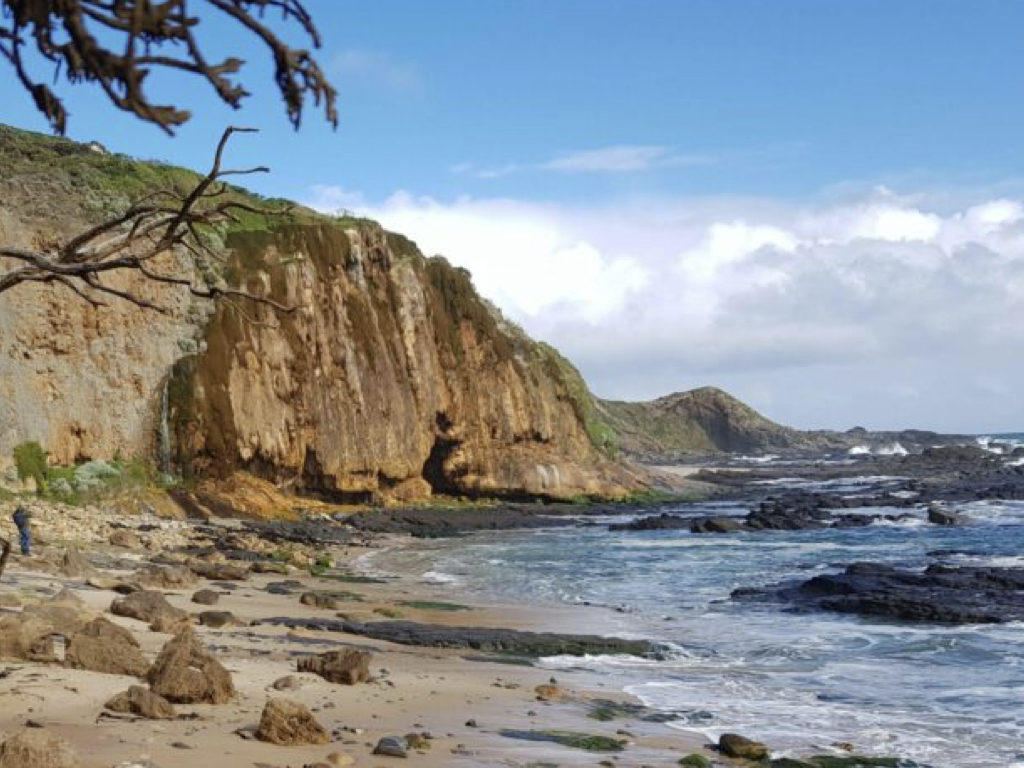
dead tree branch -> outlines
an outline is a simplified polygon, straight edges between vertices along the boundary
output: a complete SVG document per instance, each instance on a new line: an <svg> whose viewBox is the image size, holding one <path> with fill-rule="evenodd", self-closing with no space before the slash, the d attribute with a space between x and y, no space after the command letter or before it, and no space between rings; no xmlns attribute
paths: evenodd
<svg viewBox="0 0 1024 768"><path fill-rule="evenodd" d="M124 213L91 227L48 252L0 246L0 263L13 262L16 266L0 273L0 294L26 283L54 284L64 286L95 307L105 306L104 297L115 297L145 309L166 313L167 309L134 291L122 289L104 281L104 277L125 273L134 273L155 284L185 288L195 297L213 300L224 299L237 308L242 301L263 304L285 314L295 310L270 298L228 286L209 276L204 264L223 261L225 257L209 244L207 234L214 229L238 222L237 214L244 212L272 216L286 215L291 209L265 209L247 203L232 195L223 180L227 176L265 172L265 167L237 170L223 169L223 153L233 133L255 131L247 128L228 127L218 142L211 170L188 192L171 189L158 190L133 205ZM186 275L166 274L152 264L159 256L172 253L180 254L192 267Z"/></svg>
<svg viewBox="0 0 1024 768"><path fill-rule="evenodd" d="M189 73L207 82L223 102L237 109L248 93L235 78L245 62L233 56L216 62L209 61L196 36L201 25L200 8L238 24L269 50L275 67L274 77L291 123L298 128L307 96L318 108L322 105L327 121L337 126L336 93L310 51L289 46L262 19L270 12L279 15L283 24L296 26L315 50L321 46L319 33L300 0L0 0L0 58L7 60L18 79L57 133L65 133L68 115L61 99L43 80L91 83L99 87L113 105L171 133L190 118L190 112L172 104L153 104L143 87L152 73L162 71ZM38 78L31 73L31 64L40 59L52 66L52 77Z"/></svg>

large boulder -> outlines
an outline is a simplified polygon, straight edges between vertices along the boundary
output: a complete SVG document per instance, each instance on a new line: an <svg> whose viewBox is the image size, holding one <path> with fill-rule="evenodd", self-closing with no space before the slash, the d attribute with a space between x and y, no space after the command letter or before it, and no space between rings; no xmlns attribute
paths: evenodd
<svg viewBox="0 0 1024 768"><path fill-rule="evenodd" d="M77 548L69 547L63 554L59 567L59 572L66 577L77 578L86 577L96 572L94 568L88 560Z"/></svg>
<svg viewBox="0 0 1024 768"><path fill-rule="evenodd" d="M26 607L20 614L7 615L0 618L0 660L14 661L55 662L58 658L53 640L54 636L72 637L96 616L84 606L81 600L68 590L63 591L44 603Z"/></svg>
<svg viewBox="0 0 1024 768"><path fill-rule="evenodd" d="M187 627L165 645L146 677L153 691L174 703L193 704L201 703L216 704L225 704L234 696L235 690L230 674L217 659L204 649L192 629Z"/></svg>
<svg viewBox="0 0 1024 768"><path fill-rule="evenodd" d="M176 622L187 618L187 612L171 606L162 593L149 590L142 590L114 600L111 605L110 610L114 615L137 619L151 624L159 618Z"/></svg>
<svg viewBox="0 0 1024 768"><path fill-rule="evenodd" d="M175 717L176 713L172 704L163 697L141 686L136 685L110 699L104 706L108 710L118 713L134 715L149 719L167 719Z"/></svg>
<svg viewBox="0 0 1024 768"><path fill-rule="evenodd" d="M372 658L370 652L353 649L342 649L304 658L297 660L297 671L316 674L330 682L351 685L370 681L369 663Z"/></svg>
<svg viewBox="0 0 1024 768"><path fill-rule="evenodd" d="M56 662L57 658L52 631L52 624L40 618L29 615L9 615L0 619L0 661Z"/></svg>
<svg viewBox="0 0 1024 768"><path fill-rule="evenodd" d="M330 741L328 733L316 720L308 708L300 703L284 699L269 699L264 709L256 735L259 740L283 746L312 745L324 744Z"/></svg>
<svg viewBox="0 0 1024 768"><path fill-rule="evenodd" d="M0 748L0 768L78 768L80 764L76 754L67 743L41 729L22 729L6 739Z"/></svg>
<svg viewBox="0 0 1024 768"><path fill-rule="evenodd" d="M69 638L67 644L64 664L68 667L109 674L116 674L143 677L149 668L149 664L143 655L139 645L132 633L104 618L100 617L95 619Z"/></svg>
<svg viewBox="0 0 1024 768"><path fill-rule="evenodd" d="M197 579L191 570L184 567L172 565L149 564L135 572L131 580L149 589L179 590L187 589L197 584Z"/></svg>

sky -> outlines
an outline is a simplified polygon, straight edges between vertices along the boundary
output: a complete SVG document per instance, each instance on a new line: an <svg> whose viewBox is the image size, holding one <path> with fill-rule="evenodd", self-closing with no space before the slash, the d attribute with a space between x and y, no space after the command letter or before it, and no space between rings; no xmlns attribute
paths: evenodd
<svg viewBox="0 0 1024 768"><path fill-rule="evenodd" d="M323 37L320 60L339 90L340 125L334 131L310 108L298 133L290 127L272 84L266 53L230 26L203 11L209 47L247 60L243 80L254 94L237 113L219 104L206 87L182 76L152 78L150 94L185 102L197 116L173 137L116 112L91 88L59 86L71 111L69 137L102 142L112 150L204 169L225 124L259 126L260 134L238 136L229 153L239 167L266 163L272 173L247 180L255 190L333 211L344 209L373 217L470 270L480 291L534 336L552 342L579 366L596 394L617 399L645 399L702 385L719 385L778 421L806 428L925 428L963 432L1024 431L1024 2L986 0L686 0L308 0ZM47 128L9 72L0 69L0 121L37 131Z"/></svg>

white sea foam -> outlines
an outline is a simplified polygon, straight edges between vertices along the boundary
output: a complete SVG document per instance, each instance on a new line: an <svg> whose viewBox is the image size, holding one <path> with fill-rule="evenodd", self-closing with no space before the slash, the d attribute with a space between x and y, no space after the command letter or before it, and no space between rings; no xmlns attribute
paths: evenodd
<svg viewBox="0 0 1024 768"><path fill-rule="evenodd" d="M459 577L439 571L433 570L428 570L421 575L421 580L428 583L441 584L452 584L461 582Z"/></svg>

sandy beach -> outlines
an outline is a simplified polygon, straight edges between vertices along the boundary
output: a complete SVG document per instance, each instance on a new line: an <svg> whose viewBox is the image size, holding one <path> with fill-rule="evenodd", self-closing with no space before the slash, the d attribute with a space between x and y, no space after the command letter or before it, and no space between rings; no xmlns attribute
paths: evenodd
<svg viewBox="0 0 1024 768"><path fill-rule="evenodd" d="M675 765L682 756L701 751L702 738L627 714L602 722L588 716L597 700L628 701L592 674L552 672L461 649L428 648L397 644L331 631L286 628L265 622L270 618L332 619L340 615L357 622L402 619L427 624L580 633L600 624L599 609L547 610L524 606L475 604L450 586L392 579L378 584L337 580L366 548L354 546L317 551L318 558L328 554L335 567L318 577L296 566L287 574L247 574L243 580L211 582L202 578L182 589L160 589L172 606L194 615L205 608L190 601L194 591L206 588L220 593L215 610L231 612L237 623L226 627L193 626L200 641L230 672L237 693L224 705L177 705L177 718L154 720L105 712L104 702L140 681L130 677L10 659L0 669L0 730L8 736L29 724L68 742L85 768L148 766L188 768L233 768L338 765L374 766L396 762L396 758L372 754L381 738L427 733L422 747L408 749L408 761L424 766L593 765L608 759L621 766ZM65 587L84 604L84 611L101 615L132 633L151 662L172 636L135 619L110 614L116 592L99 587L132 580L132 566L150 558L189 562L187 557L158 549L116 547L80 536L52 542L31 559L13 557L2 580L3 590L26 606L45 603ZM278 747L253 737L264 707L271 697L303 703L329 734L329 744ZM371 651L370 682L343 686L295 669L297 659L343 647ZM624 749L613 753L594 752L553 743L510 737L508 731L547 732L555 730L619 739ZM60 573L64 548L75 543L90 564L89 576L65 576ZM338 603L328 610L304 605L299 598L307 591L332 591ZM106 515L105 524L131 531L141 519ZM174 536L191 537L188 523L168 522ZM285 594L268 593L268 585L289 582ZM276 690L274 683L290 675L286 690ZM217 554L205 558L207 562L224 562Z"/></svg>

